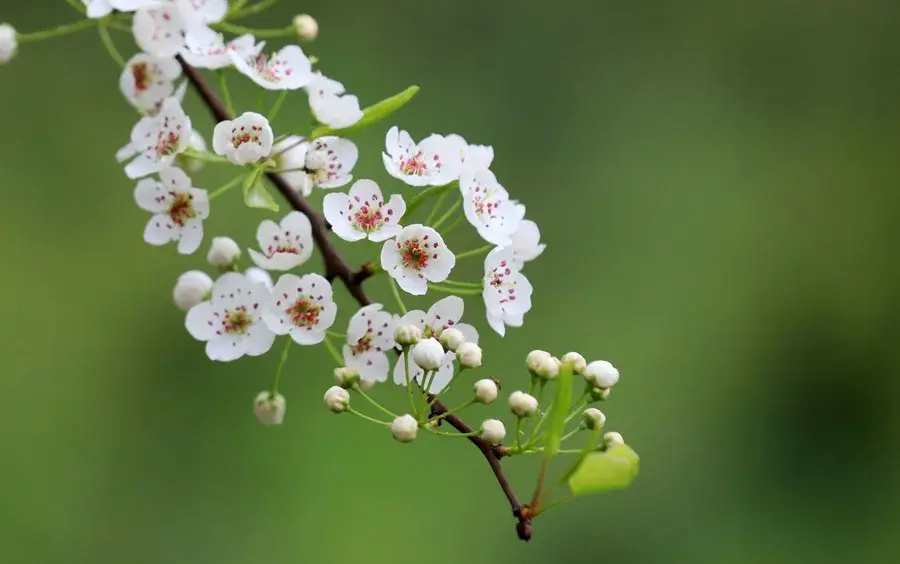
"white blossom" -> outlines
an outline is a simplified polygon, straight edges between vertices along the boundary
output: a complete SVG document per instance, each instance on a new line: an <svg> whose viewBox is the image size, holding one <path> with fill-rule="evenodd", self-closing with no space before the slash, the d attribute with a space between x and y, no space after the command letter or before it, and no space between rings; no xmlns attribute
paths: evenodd
<svg viewBox="0 0 900 564"><path fill-rule="evenodd" d="M491 171L484 169L473 173L466 173L460 176L460 187L463 197L465 215L470 224L474 226L482 238L489 243L500 246L512 245L512 237L525 213L525 207L516 201L511 200L506 190L499 184Z"/></svg>
<svg viewBox="0 0 900 564"><path fill-rule="evenodd" d="M189 33L198 28L202 29L211 24L217 23L223 20L228 11L228 0L174 0L177 8L185 21L186 29Z"/></svg>
<svg viewBox="0 0 900 564"><path fill-rule="evenodd" d="M410 355L415 364L424 370L429 371L434 371L441 367L445 353L443 346L435 338L427 338L419 341L411 350Z"/></svg>
<svg viewBox="0 0 900 564"><path fill-rule="evenodd" d="M262 252L250 249L249 253L254 263L261 268L268 270L276 270L283 271L292 269L304 263L311 257L313 250L312 228L309 219L302 213L294 211L287 214L279 224L271 220L263 220L257 231L257 240Z"/></svg>
<svg viewBox="0 0 900 564"><path fill-rule="evenodd" d="M259 421L265 425L279 425L283 423L286 411L286 401L283 395L279 394L272 395L270 391L266 390L259 393L254 400L254 413Z"/></svg>
<svg viewBox="0 0 900 564"><path fill-rule="evenodd" d="M512 262L517 270L521 270L526 262L536 259L546 248L545 244L540 243L540 232L538 226L531 220L523 219L518 222L518 227L511 236L511 242L508 246L512 253Z"/></svg>
<svg viewBox="0 0 900 564"><path fill-rule="evenodd" d="M488 419L483 421L481 428L480 437L486 442L491 445L495 445L499 444L504 440L506 433L505 427L503 423L496 419Z"/></svg>
<svg viewBox="0 0 900 564"><path fill-rule="evenodd" d="M232 361L245 355L256 356L263 354L271 348L276 336L262 320L263 305L269 300L270 291L262 284L249 282L243 274L231 272L222 275L215 283L209 300L191 308L186 316L186 328L195 339L206 342L206 354L210 359L218 361Z"/></svg>
<svg viewBox="0 0 900 564"><path fill-rule="evenodd" d="M586 381L595 387L600 388L609 388L616 384L619 378L619 371L608 361L598 360L600 361L594 361L587 365L584 373L584 377Z"/></svg>
<svg viewBox="0 0 900 564"><path fill-rule="evenodd" d="M390 428L394 438L400 442L410 442L416 438L418 429L418 423L414 417L408 414L404 414L395 418L390 424Z"/></svg>
<svg viewBox="0 0 900 564"><path fill-rule="evenodd" d="M402 196L394 194L386 203L378 184L371 180L363 179L355 182L351 187L348 194L340 193L331 193L326 195L323 201L323 209L325 217L332 227L333 232L346 241L358 241L367 238L374 242L380 242L397 236L402 228L399 223L407 208Z"/></svg>
<svg viewBox="0 0 900 564"><path fill-rule="evenodd" d="M509 406L512 412L519 417L528 417L535 414L537 412L539 404L537 399L531 395L521 391L515 391L508 397Z"/></svg>
<svg viewBox="0 0 900 564"><path fill-rule="evenodd" d="M482 364L482 357L483 353L481 348L477 344L469 342L464 342L456 349L456 357L461 367L471 369L480 367Z"/></svg>
<svg viewBox="0 0 900 564"><path fill-rule="evenodd" d="M270 291L274 287L274 282L270 274L265 270L258 267L251 267L243 271L248 280L254 283L260 283L266 286Z"/></svg>
<svg viewBox="0 0 900 564"><path fill-rule="evenodd" d="M0 26L0 65L9 62L16 54L18 46L17 33L14 27L7 23L2 23Z"/></svg>
<svg viewBox="0 0 900 564"><path fill-rule="evenodd" d="M439 340L440 342L446 350L455 352L460 345L466 342L465 335L458 329L453 326L442 331Z"/></svg>
<svg viewBox="0 0 900 564"><path fill-rule="evenodd" d="M314 188L330 189L344 186L352 180L352 170L358 159L358 149L352 141L334 136L327 136L315 139L311 142L305 142L300 136L289 136L275 145L273 149L273 156L280 170L286 170L281 175L291 188L305 197L310 195Z"/></svg>
<svg viewBox="0 0 900 564"><path fill-rule="evenodd" d="M172 165L177 155L181 153L187 148L192 130L190 118L183 111L177 99L170 97L164 100L158 114L142 118L133 128L131 132L130 146L136 156L124 169L128 177L134 179L143 177L160 171Z"/></svg>
<svg viewBox="0 0 900 564"><path fill-rule="evenodd" d="M196 68L216 70L228 67L233 64L232 53L243 58L259 56L259 50L264 44L257 45L253 36L248 34L240 36L230 41L226 42L221 34L207 27L200 27L190 31L186 36L184 45L180 53L187 63Z"/></svg>
<svg viewBox="0 0 900 564"><path fill-rule="evenodd" d="M413 295L425 295L428 282L440 282L447 279L456 261L455 256L445 244L440 234L432 228L417 224L413 224L402 229L395 239L385 242L381 252L381 264L383 269L396 280L401 289Z"/></svg>
<svg viewBox="0 0 900 564"><path fill-rule="evenodd" d="M213 135L213 148L217 154L226 156L233 163L239 165L254 163L263 158L268 157L273 148L274 134L266 117L254 112L247 112L234 120L226 120L218 123L215 127Z"/></svg>
<svg viewBox="0 0 900 564"><path fill-rule="evenodd" d="M473 173L481 170L490 168L494 157L494 152L492 146L473 145L469 145L462 136L455 134L446 135L446 140L450 143L454 150L454 154L458 154L460 161L460 173L468 172Z"/></svg>
<svg viewBox="0 0 900 564"><path fill-rule="evenodd" d="M573 367L573 372L578 375L584 375L587 365L585 358L580 354L576 352L568 352L560 359L562 363L571 363Z"/></svg>
<svg viewBox="0 0 900 564"><path fill-rule="evenodd" d="M86 8L86 13L89 18L95 19L104 17L110 14L113 9L123 12L132 12L138 9L152 4L155 0L81 0Z"/></svg>
<svg viewBox="0 0 900 564"><path fill-rule="evenodd" d="M492 379L482 379L475 382L474 387L475 399L476 401L485 405L490 405L497 399L499 392L497 384Z"/></svg>
<svg viewBox="0 0 900 564"><path fill-rule="evenodd" d="M293 18L292 22L297 34L302 41L312 41L317 37L319 29L317 21L311 16L307 14L300 14Z"/></svg>
<svg viewBox="0 0 900 564"><path fill-rule="evenodd" d="M140 110L155 110L164 99L172 95L175 89L174 82L181 74L181 65L172 57L158 57L144 53L138 53L129 60L121 73L119 83L121 92L131 104Z"/></svg>
<svg viewBox="0 0 900 564"><path fill-rule="evenodd" d="M343 84L324 76L319 72L312 74L312 80L306 87L310 107L317 121L334 129L346 128L357 123L363 116L357 96L345 94L345 88Z"/></svg>
<svg viewBox="0 0 900 564"><path fill-rule="evenodd" d="M160 57L172 57L179 53L184 43L184 38L188 25L184 15L176 3L172 1L166 2L161 1L152 3L137 10L132 20L132 29L135 41L140 49L146 53Z"/></svg>
<svg viewBox="0 0 900 564"><path fill-rule="evenodd" d="M616 432L607 432L604 436L604 444L605 448L609 448L613 446L626 444L623 437L620 433Z"/></svg>
<svg viewBox="0 0 900 564"><path fill-rule="evenodd" d="M382 310L382 304L372 304L359 309L350 320L347 332L347 343L343 348L343 356L346 366L358 371L360 379L365 382L386 381L389 369L389 360L386 352L391 350L394 346L393 337L398 318Z"/></svg>
<svg viewBox="0 0 900 564"><path fill-rule="evenodd" d="M159 172L160 180L145 178L138 182L134 192L135 201L142 209L154 213L144 230L144 240L149 244L158 246L174 241L178 241L178 252L182 254L191 254L199 247L203 236L202 220L209 216L209 200L207 191L193 187L191 180L184 172L176 168L167 168Z"/></svg>
<svg viewBox="0 0 900 564"><path fill-rule="evenodd" d="M488 324L501 336L505 335L506 326L520 327L524 321L524 314L531 310L533 289L528 279L514 266L512 258L512 250L497 248L490 252L484 262L485 272L482 295L485 303Z"/></svg>
<svg viewBox="0 0 900 564"><path fill-rule="evenodd" d="M333 297L331 285L325 278L317 274L298 276L291 274L283 274L272 289L272 296L267 305L263 317L270 329L278 335L289 334L294 341L302 345L315 345L325 340L326 332L334 323L337 310Z"/></svg>
<svg viewBox="0 0 900 564"><path fill-rule="evenodd" d="M582 419L587 428L592 430L602 428L605 423L606 419L605 415L598 409L594 408L587 408L582 415Z"/></svg>
<svg viewBox="0 0 900 564"><path fill-rule="evenodd" d="M526 366L531 374L539 378L546 380L554 378L558 375L560 363L549 353L542 350L533 350L526 356Z"/></svg>
<svg viewBox="0 0 900 564"><path fill-rule="evenodd" d="M310 83L313 77L310 62L299 46L289 45L270 55L263 53L264 41L247 53L230 52L233 64L238 71L247 76L260 87L269 90L295 90L303 87Z"/></svg>
<svg viewBox="0 0 900 564"><path fill-rule="evenodd" d="M348 409L350 402L350 395L347 390L339 386L333 386L327 390L324 396L324 403L329 410L335 413L340 413L345 411Z"/></svg>
<svg viewBox="0 0 900 564"><path fill-rule="evenodd" d="M226 237L214 237L211 243L210 249L207 255L207 261L211 266L219 268L225 268L229 267L237 261L241 255L241 250L239 246L233 239Z"/></svg>
<svg viewBox="0 0 900 564"><path fill-rule="evenodd" d="M445 185L459 178L460 162L455 144L447 141L443 136L434 134L416 144L408 133L394 126L388 132L386 138L386 153L383 153L383 160L387 171L393 176L412 186Z"/></svg>
<svg viewBox="0 0 900 564"><path fill-rule="evenodd" d="M436 394L441 393L451 382L455 373L456 354L452 352L442 352L443 356L439 366L434 374L429 374L426 379L426 371L413 361L412 351L407 361L406 355L401 353L394 367L393 377L394 383L403 386L406 381L405 362L409 373L410 382L417 382L423 389L428 385L427 393ZM435 340L431 338L427 340Z"/></svg>
<svg viewBox="0 0 900 564"><path fill-rule="evenodd" d="M173 290L173 300L179 309L186 311L206 300L207 295L211 292L213 285L213 280L204 272L197 270L192 270L186 272L179 276Z"/></svg>

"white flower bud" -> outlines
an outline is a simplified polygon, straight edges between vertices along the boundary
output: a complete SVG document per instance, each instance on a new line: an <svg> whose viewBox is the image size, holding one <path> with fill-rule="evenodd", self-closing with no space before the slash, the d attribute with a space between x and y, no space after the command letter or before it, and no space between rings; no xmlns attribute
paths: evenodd
<svg viewBox="0 0 900 564"><path fill-rule="evenodd" d="M583 375L587 366L585 358L580 354L576 352L568 352L560 359L562 363L572 363L574 374Z"/></svg>
<svg viewBox="0 0 900 564"><path fill-rule="evenodd" d="M394 438L400 442L410 442L416 438L418 429L418 424L415 418L408 414L404 414L395 418L390 425L390 428Z"/></svg>
<svg viewBox="0 0 900 564"><path fill-rule="evenodd" d="M352 388L354 384L358 383L362 384L359 377L359 374L357 370L349 367L339 367L334 369L334 377L337 385L343 388L348 389Z"/></svg>
<svg viewBox="0 0 900 564"><path fill-rule="evenodd" d="M333 386L327 390L324 396L324 402L328 409L335 413L340 413L346 411L350 403L350 393L345 389L338 386Z"/></svg>
<svg viewBox="0 0 900 564"><path fill-rule="evenodd" d="M318 36L318 23L312 16L305 14L294 16L293 25L299 38L304 41L312 41Z"/></svg>
<svg viewBox="0 0 900 564"><path fill-rule="evenodd" d="M16 54L18 45L17 38L17 32L9 23L0 24L0 64L9 62Z"/></svg>
<svg viewBox="0 0 900 564"><path fill-rule="evenodd" d="M526 365L531 374L539 378L546 380L551 379L557 376L559 369L559 361L547 352L540 350L533 350L528 355L526 361Z"/></svg>
<svg viewBox="0 0 900 564"><path fill-rule="evenodd" d="M447 351L456 351L461 344L465 342L465 338L461 331L452 327L442 331L440 337L440 342Z"/></svg>
<svg viewBox="0 0 900 564"><path fill-rule="evenodd" d="M281 394L277 394L273 397L270 396L269 390L258 393L254 401L254 412L259 421L265 425L280 425L284 420L286 409L286 400Z"/></svg>
<svg viewBox="0 0 900 564"><path fill-rule="evenodd" d="M530 416L537 412L538 408L538 400L534 397L522 391L516 391L511 394L510 395L508 400L511 411L520 418Z"/></svg>
<svg viewBox="0 0 900 564"><path fill-rule="evenodd" d="M413 361L424 370L429 371L437 370L442 365L445 353L444 349L436 339L432 338L428 338L419 341L413 348L411 352Z"/></svg>
<svg viewBox="0 0 900 564"><path fill-rule="evenodd" d="M489 444L493 445L500 444L505 437L506 433L504 424L500 421L495 419L488 419L483 421L481 428L480 437Z"/></svg>
<svg viewBox="0 0 900 564"><path fill-rule="evenodd" d="M582 417L583 421L588 428L593 430L600 428L605 424L606 418L604 414L599 409L593 408L588 408L583 412Z"/></svg>
<svg viewBox="0 0 900 564"><path fill-rule="evenodd" d="M610 363L606 361L593 361L587 367L584 374L584 379L594 386L600 388L609 388L616 384L619 378L619 371Z"/></svg>
<svg viewBox="0 0 900 564"><path fill-rule="evenodd" d="M266 271L258 267L249 267L244 273L245 276L251 283L264 284L270 291L273 287L273 280L270 274Z"/></svg>
<svg viewBox="0 0 900 564"><path fill-rule="evenodd" d="M474 384L475 400L480 403L487 405L491 404L497 399L499 391L495 382L490 379L483 379L478 381Z"/></svg>
<svg viewBox="0 0 900 564"><path fill-rule="evenodd" d="M422 331L418 326L411 324L403 324L397 326L394 336L396 342L403 347L414 345L420 341L422 336Z"/></svg>
<svg viewBox="0 0 900 564"><path fill-rule="evenodd" d="M213 285L213 281L206 273L197 270L193 270L183 273L177 280L173 292L173 298L176 305L182 310L186 311L203 302L212 289Z"/></svg>
<svg viewBox="0 0 900 564"><path fill-rule="evenodd" d="M241 250L237 243L232 239L227 237L215 237L212 241L210 250L207 256L208 263L212 266L222 268L229 267L241 257Z"/></svg>
<svg viewBox="0 0 900 564"><path fill-rule="evenodd" d="M624 440L621 434L617 432L607 432L604 436L604 446L607 448L617 445L625 444Z"/></svg>
<svg viewBox="0 0 900 564"><path fill-rule="evenodd" d="M482 350L477 344L470 342L463 342L456 350L457 359L462 368L476 368L482 366Z"/></svg>
<svg viewBox="0 0 900 564"><path fill-rule="evenodd" d="M328 155L326 151L322 150L314 150L308 152L305 158L305 164L306 168L313 171L317 171L325 168L328 164Z"/></svg>

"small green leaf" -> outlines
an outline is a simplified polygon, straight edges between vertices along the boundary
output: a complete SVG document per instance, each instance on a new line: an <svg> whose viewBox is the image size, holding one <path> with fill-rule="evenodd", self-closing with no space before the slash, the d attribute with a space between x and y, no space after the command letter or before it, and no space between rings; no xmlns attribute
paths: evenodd
<svg viewBox="0 0 900 564"><path fill-rule="evenodd" d="M355 124L345 128L340 129L336 129L326 126L322 126L317 128L310 134L309 139L313 139L329 135L339 134L345 136L350 133L355 133L373 124L385 119L405 105L419 91L419 87L414 85L399 93L364 109L362 118Z"/></svg>
<svg viewBox="0 0 900 564"><path fill-rule="evenodd" d="M245 204L249 207L254 208L262 208L277 212L279 210L279 206L267 189L256 172L247 176L243 184L243 191Z"/></svg>
<svg viewBox="0 0 900 564"><path fill-rule="evenodd" d="M639 457L628 445L620 444L611 447L604 452L594 452L588 455L574 472L569 479L569 487L573 495L583 495L628 487L637 475L639 470Z"/></svg>
<svg viewBox="0 0 900 564"><path fill-rule="evenodd" d="M566 419L571 403L573 368L572 363L564 363L560 368L558 375L554 380L557 388L553 403L547 408L551 410L544 450L545 459L554 456L560 448L561 437L565 429Z"/></svg>
<svg viewBox="0 0 900 564"><path fill-rule="evenodd" d="M601 439L603 431L602 427L598 427L590 432L589 437L579 454L576 460L560 479L558 484L561 484L565 482L575 473L585 460L592 452L596 451L598 443Z"/></svg>

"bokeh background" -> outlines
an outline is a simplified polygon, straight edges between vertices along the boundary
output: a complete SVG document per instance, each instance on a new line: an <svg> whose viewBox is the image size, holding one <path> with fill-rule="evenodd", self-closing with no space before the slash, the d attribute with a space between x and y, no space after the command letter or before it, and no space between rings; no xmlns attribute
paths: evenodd
<svg viewBox="0 0 900 564"><path fill-rule="evenodd" d="M268 385L279 354L215 365L186 333L169 293L179 272L202 266L206 245L192 258L141 242L146 215L133 204L132 187L112 155L126 140L136 117L117 91L118 71L93 32L28 46L0 72L0 194L3 315L0 429L0 561L11 563L87 563L500 562L595 561L636 563L887 562L896 557L900 508L897 323L900 273L894 249L900 235L900 111L900 5L894 2L835 0L680 1L340 1L312 4L286 0L246 25L280 28L301 10L319 19L321 36L308 50L366 104L418 83L421 94L393 120L417 137L451 131L496 148L494 171L542 228L549 249L526 269L537 290L525 327L501 339L487 329L480 300L470 300L465 318L482 329L486 368L511 390L526 385L522 359L532 347L610 359L623 377L603 410L642 457L642 474L629 490L577 500L537 520L532 543L517 541L507 505L480 455L462 441L428 439L404 446L357 419L330 415L320 403L332 369L324 349L293 349L282 386L289 405L285 426L264 429L251 414L252 397ZM264 211L244 209L236 192L216 201L206 236L229 234L248 247ZM25 32L78 18L65 2L4 2L0 16ZM380 165L386 122L357 136L362 155L357 174L409 195ZM309 131L305 95L291 95L275 125L276 133ZM535 460L514 460L506 466L523 498L533 487ZM196 185L212 189L228 179L228 167L214 167L194 176ZM232 78L241 108L254 109L256 96L249 82ZM208 137L213 124L192 94L185 107ZM458 228L449 241L458 251L478 245L475 234ZM361 243L347 253L357 264L376 255L378 247ZM403 396L387 384L373 393L400 409ZM478 277L478 259L460 264L457 279ZM390 304L384 281L372 281L372 294ZM133 49L129 34L116 34L123 52ZM468 415L476 420L496 411L482 408Z"/></svg>

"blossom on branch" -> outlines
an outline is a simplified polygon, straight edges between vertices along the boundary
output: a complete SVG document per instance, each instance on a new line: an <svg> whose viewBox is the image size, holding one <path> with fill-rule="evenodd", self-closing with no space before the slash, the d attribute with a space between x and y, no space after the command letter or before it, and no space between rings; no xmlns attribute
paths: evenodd
<svg viewBox="0 0 900 564"><path fill-rule="evenodd" d="M268 90L296 90L309 84L313 77L310 62L299 46L289 45L270 55L261 52L266 44L262 42L249 53L230 52L233 64L238 71L248 77L259 86Z"/></svg>
<svg viewBox="0 0 900 564"><path fill-rule="evenodd" d="M160 180L148 178L143 179L137 184L134 194L137 203L142 209L155 213L144 230L144 240L149 244L158 246L173 241L178 241L178 251L182 254L191 254L199 247L203 236L202 220L209 216L209 198L206 190L194 188L190 178L178 168L167 168L159 172Z"/></svg>
<svg viewBox="0 0 900 564"><path fill-rule="evenodd" d="M119 83L120 89L127 100L135 107L140 110L156 110L165 99L173 94L175 89L174 82L181 74L181 67L177 60L171 57L158 57L144 53L138 53L129 60L121 73Z"/></svg>
<svg viewBox="0 0 900 564"><path fill-rule="evenodd" d="M192 131L190 118L185 114L176 98L170 97L165 99L156 115L142 118L132 129L129 148L137 156L124 168L128 177L134 179L149 175L171 166L178 154L183 152L188 146Z"/></svg>
<svg viewBox="0 0 900 564"><path fill-rule="evenodd" d="M215 70L228 67L233 64L232 53L240 57L245 58L258 56L259 50L264 44L256 45L254 37L248 34L240 36L226 43L222 35L207 27L201 27L190 31L186 36L184 45L180 53L187 63L194 67Z"/></svg>
<svg viewBox="0 0 900 564"><path fill-rule="evenodd" d="M417 144L406 131L401 131L395 126L388 131L386 138L386 153L383 153L383 161L387 171L393 176L412 186L439 186L448 184L459 178L460 166L459 148L457 144L450 142L441 135L433 134Z"/></svg>
<svg viewBox="0 0 900 564"><path fill-rule="evenodd" d="M295 211L286 215L279 224L271 220L262 221L257 231L257 240L262 252L250 249L249 254L256 265L263 269L284 271L297 267L304 263L311 257L313 249L312 227L308 218L302 213Z"/></svg>
<svg viewBox="0 0 900 564"><path fill-rule="evenodd" d="M456 262L455 256L445 244L439 233L433 229L419 224L413 224L402 229L395 239L385 242L381 252L381 264L383 269L396 280L401 289L413 295L425 295L428 282L440 282L447 279Z"/></svg>
<svg viewBox="0 0 900 564"><path fill-rule="evenodd" d="M516 268L520 270L524 267L524 264L537 258L544 250L547 246L540 242L540 232L538 226L531 220L524 219L519 222L518 227L515 232L511 235L511 241L508 247L512 253L512 261Z"/></svg>
<svg viewBox="0 0 900 564"><path fill-rule="evenodd" d="M296 191L305 197L310 195L314 188L330 189L344 186L353 179L351 172L358 159L358 149L352 141L334 136L325 136L306 143L300 136L289 136L273 147L273 156L277 163L279 169L288 171L281 173L282 178Z"/></svg>
<svg viewBox="0 0 900 564"><path fill-rule="evenodd" d="M303 345L315 345L325 340L326 332L334 323L337 311L337 307L334 301L330 283L323 277L317 274L298 276L291 274L283 274L272 289L272 295L263 314L264 320L272 331L279 335L289 334L296 343Z"/></svg>
<svg viewBox="0 0 900 564"><path fill-rule="evenodd" d="M510 245L512 241L511 236L517 230L525 212L525 207L516 201L511 200L506 190L499 184L491 171L484 169L474 173L464 173L460 178L460 189L463 194L465 215L470 224L474 226L481 237L490 244L501 246Z"/></svg>
<svg viewBox="0 0 900 564"><path fill-rule="evenodd" d="M454 151L454 153L459 155L461 173L474 173L484 169L490 168L494 157L494 152L492 146L473 145L469 145L462 136L455 134L446 135L446 141L450 144Z"/></svg>
<svg viewBox="0 0 900 564"><path fill-rule="evenodd" d="M484 265L485 271L482 296L485 304L488 324L500 335L504 337L506 326L520 327L524 321L524 316L531 308L531 299L533 288L529 281L514 265L512 250L499 248L493 250L487 255Z"/></svg>
<svg viewBox="0 0 900 564"><path fill-rule="evenodd" d="M312 80L306 87L310 107L317 121L330 127L336 129L346 128L357 123L363 116L357 96L346 94L344 84L326 77L319 72L313 74Z"/></svg>
<svg viewBox="0 0 900 564"><path fill-rule="evenodd" d="M256 162L263 158L268 157L273 147L274 135L271 127L266 117L254 112L246 112L234 120L221 121L215 127L213 135L213 148L216 153L224 156L236 165L243 165Z"/></svg>
<svg viewBox="0 0 900 564"><path fill-rule="evenodd" d="M398 223L406 211L406 204L399 194L392 195L389 201L385 202L379 187L373 180L363 179L354 183L348 194L340 193L331 193L326 195L323 202L323 211L335 234L347 241L357 241L367 238L374 242L381 242L398 235L402 228Z"/></svg>
<svg viewBox="0 0 900 564"><path fill-rule="evenodd" d="M372 382L381 382L387 380L389 368L389 360L386 352L391 350L394 345L393 337L398 318L384 310L382 305L377 303L360 308L350 320L347 332L347 343L343 347L343 356L346 366L356 370L362 380Z"/></svg>

